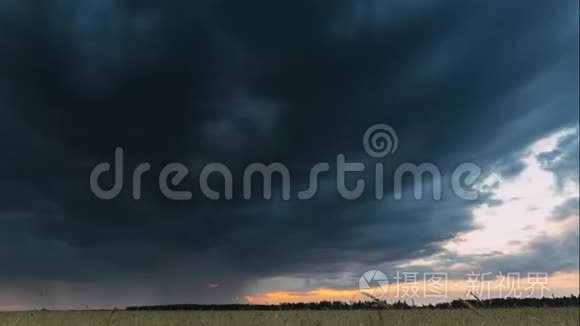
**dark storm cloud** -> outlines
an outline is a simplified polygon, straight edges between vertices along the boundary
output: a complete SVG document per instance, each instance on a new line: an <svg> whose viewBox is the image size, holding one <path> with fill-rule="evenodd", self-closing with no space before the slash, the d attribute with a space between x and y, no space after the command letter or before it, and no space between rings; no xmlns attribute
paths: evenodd
<svg viewBox="0 0 580 326"><path fill-rule="evenodd" d="M337 153L344 153L349 161L360 159L373 162L363 151L361 139L365 129L377 122L394 126L400 138L399 151L385 163L390 170L399 162L434 162L447 173L461 162L475 162L485 168L507 159L537 138L578 120L578 38L576 2L520 1L494 4L475 1L442 1L422 4L338 1L334 2L290 1L282 4L269 1L154 2L150 1L64 1L42 4L23 1L0 4L0 147L2 154L0 216L4 246L5 277L24 276L40 279L73 279L142 272L160 283L199 281L199 301L212 295L201 290L214 277L231 283L225 290L217 290L222 299L236 292L236 288L261 276L338 271L351 263L370 265L436 253L441 242L472 228L469 203L446 197L442 202L427 201L375 202L370 195L353 202L341 200L334 191L322 191L312 201L244 201L239 196L228 202L203 200L197 191L189 202L171 202L159 194L156 177L163 165L177 160L193 170L183 186L193 190L197 186L196 167L215 161L226 163L237 177L249 162L283 162L290 168L301 191L305 188L309 169L315 162L335 160ZM100 162L111 161L116 145L125 148L126 186L119 199L101 201L91 193L88 180L91 169ZM133 202L128 185L131 170L143 160L151 163L154 171L144 179L142 200ZM322 185L333 184L332 176L327 176ZM367 187L372 187L372 176L366 175ZM88 266L76 273L70 266ZM519 171L516 163L506 173Z"/></svg>

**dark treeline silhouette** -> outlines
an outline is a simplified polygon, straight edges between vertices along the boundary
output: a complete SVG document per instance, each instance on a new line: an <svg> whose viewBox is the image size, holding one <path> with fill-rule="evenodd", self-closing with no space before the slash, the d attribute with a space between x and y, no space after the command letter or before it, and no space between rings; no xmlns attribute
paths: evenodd
<svg viewBox="0 0 580 326"><path fill-rule="evenodd" d="M391 309L395 310L418 309L460 309L472 307L481 308L510 308L533 307L539 308L548 307L580 307L580 298L574 295L561 297L545 298L503 298L480 300L466 300L458 299L450 302L417 306L408 303L404 301L399 301L390 303L380 300L351 302L333 301L327 301L304 303L284 303L276 305L236 304L212 305L190 304L183 304L127 307L126 310L136 311L137 310L151 311L170 310L284 310L378 310Z"/></svg>

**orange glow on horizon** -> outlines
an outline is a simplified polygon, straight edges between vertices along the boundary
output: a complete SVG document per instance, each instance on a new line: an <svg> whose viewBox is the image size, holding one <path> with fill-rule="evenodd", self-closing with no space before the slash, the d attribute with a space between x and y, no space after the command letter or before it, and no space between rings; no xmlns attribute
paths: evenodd
<svg viewBox="0 0 580 326"><path fill-rule="evenodd" d="M326 301L350 301L359 295L360 291L357 289L341 289L320 288L308 291L275 291L257 295L248 295L244 298L250 303L257 304L274 304L286 302L303 302Z"/></svg>
<svg viewBox="0 0 580 326"><path fill-rule="evenodd" d="M252 295L245 296L246 301L251 304L272 304L329 301L341 301L345 302L370 300L358 288L354 289L343 289L320 288L306 291L275 291ZM448 279L447 298L427 299L421 297L423 287L425 286L424 282L421 280L414 284L421 289L418 293L419 297L403 297L407 284L402 283L390 285L386 296L379 299L391 302L400 300L409 302L414 301L418 304L449 301L458 298L465 298L469 291L470 287L466 279ZM549 297L553 294L557 296L561 296L573 294L578 296L579 290L580 272L559 272L553 274L549 277L547 287L550 289L544 293L544 296ZM499 282L490 280L489 284L490 290L490 297L499 297L497 289ZM528 285L526 278L522 277L517 290L523 293L525 298ZM481 299L488 299L485 296Z"/></svg>

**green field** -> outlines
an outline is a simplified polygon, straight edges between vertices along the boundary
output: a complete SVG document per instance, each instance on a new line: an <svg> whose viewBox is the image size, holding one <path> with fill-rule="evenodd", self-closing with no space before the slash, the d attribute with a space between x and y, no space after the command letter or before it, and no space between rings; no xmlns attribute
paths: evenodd
<svg viewBox="0 0 580 326"><path fill-rule="evenodd" d="M57 326L78 325L199 325L249 325L358 325L488 325L579 325L580 313L578 308L527 308L523 309L447 310L422 310L356 311L204 311L154 312L132 311L99 311L53 312L42 311L34 312L12 312L0 313L0 325L53 325Z"/></svg>

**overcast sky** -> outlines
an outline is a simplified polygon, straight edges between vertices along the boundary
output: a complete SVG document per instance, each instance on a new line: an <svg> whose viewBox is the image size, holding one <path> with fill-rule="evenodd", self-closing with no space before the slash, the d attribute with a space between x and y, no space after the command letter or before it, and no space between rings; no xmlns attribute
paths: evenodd
<svg viewBox="0 0 580 326"><path fill-rule="evenodd" d="M102 0L37 2L6 0L0 4L0 309L105 307L184 302L242 302L267 298L269 293L311 293L317 289L356 290L360 275L371 268L390 273L398 270L443 271L460 280L469 272L546 272L555 278L573 275L572 281L559 284L558 294L578 293L578 253L579 42L578 1L446 1L440 0L402 1L363 0L357 1L170 1ZM442 200L413 199L409 181L405 183L403 200L394 200L389 174L402 162L435 164L447 182L456 166L467 161L481 166L482 174L477 181L478 200L462 200L444 186ZM292 199L282 200L279 180L275 180L270 201L258 195L247 201L241 194L244 167L254 163L283 163L292 172ZM356 200L345 200L336 191L336 154L344 154L349 162L364 162L368 169L353 175L364 179L369 190L375 187L374 163L385 164L385 200L377 200L370 191ZM120 194L112 200L97 199L88 183L92 169L101 162L113 162L116 147L124 148L125 184ZM233 172L234 192L232 200L205 199L199 189L199 174L204 165L220 161ZM362 142L366 129L377 123L390 125L398 135L397 152L381 159L368 156ZM157 178L165 164L178 161L191 171L175 189L193 191L192 200L172 201L160 192ZM310 167L319 162L330 162L331 172L320 175L319 192L310 200L298 200L295 193L308 187ZM143 175L142 198L134 201L131 186L132 172L140 162L149 162L152 170ZM213 189L220 189L221 179L209 178ZM357 179L348 178L350 189Z"/></svg>

